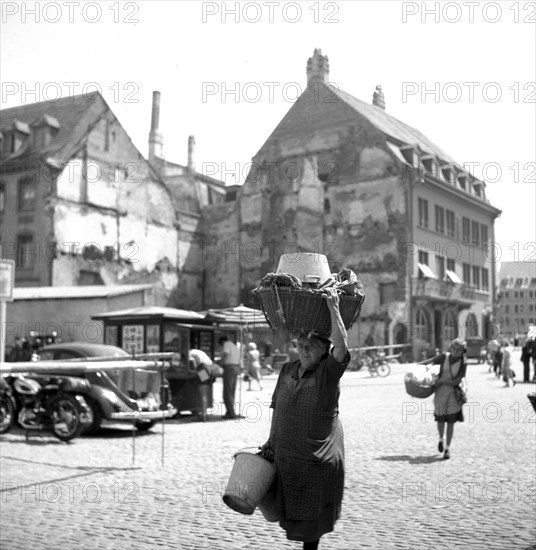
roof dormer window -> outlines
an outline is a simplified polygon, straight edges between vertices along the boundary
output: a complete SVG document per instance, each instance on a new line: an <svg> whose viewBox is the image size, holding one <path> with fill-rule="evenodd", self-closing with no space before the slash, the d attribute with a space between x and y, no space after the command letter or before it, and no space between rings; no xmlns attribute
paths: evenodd
<svg viewBox="0 0 536 550"><path fill-rule="evenodd" d="M415 147L411 146L405 146L399 148L406 162L411 166L415 168L420 168L420 160L418 151Z"/></svg>
<svg viewBox="0 0 536 550"><path fill-rule="evenodd" d="M458 186L463 190L467 190L468 180L468 176L466 173L462 172L458 175Z"/></svg>
<svg viewBox="0 0 536 550"><path fill-rule="evenodd" d="M10 155L18 152L29 135L30 131L28 124L18 120L14 120L11 128L5 131L2 150L5 155Z"/></svg>
<svg viewBox="0 0 536 550"><path fill-rule="evenodd" d="M484 198L484 182L480 181L474 181L472 185L474 195L480 198Z"/></svg>
<svg viewBox="0 0 536 550"><path fill-rule="evenodd" d="M45 149L58 131L60 127L59 123L55 117L45 114L32 123L33 135L33 143L32 145L35 150Z"/></svg>
<svg viewBox="0 0 536 550"><path fill-rule="evenodd" d="M426 171L435 177L438 177L438 163L436 158L432 156L427 156L422 158L422 162L424 166Z"/></svg>
<svg viewBox="0 0 536 550"><path fill-rule="evenodd" d="M452 185L455 185L457 174L456 175L456 170L454 166L450 164L448 164L441 167L441 171L443 176L443 179L448 183Z"/></svg>

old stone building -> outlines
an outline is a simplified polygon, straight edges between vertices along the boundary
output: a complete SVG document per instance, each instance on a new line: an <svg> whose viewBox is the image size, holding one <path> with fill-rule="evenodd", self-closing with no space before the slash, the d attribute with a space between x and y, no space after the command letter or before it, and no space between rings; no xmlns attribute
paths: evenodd
<svg viewBox="0 0 536 550"><path fill-rule="evenodd" d="M229 230L232 223L227 217L223 222L207 223L207 250L205 268L209 273L207 293L216 304L239 303L258 306L251 292L266 272L275 271L280 253L298 251L320 252L327 255L333 272L345 267L352 268L364 284L367 296L360 322L351 330L352 345L361 344L370 334L376 344L412 341L415 355L438 347L445 348L452 337L484 335L493 308L494 268L494 220L500 213L486 198L485 183L472 176L422 133L388 114L381 87L377 87L370 105L329 84L329 60L317 49L307 64L307 87L252 159L253 165L239 196L235 214L238 236Z"/></svg>
<svg viewBox="0 0 536 550"><path fill-rule="evenodd" d="M528 325L536 325L536 261L512 261L501 263L498 280L498 299L496 320L498 328L497 332L511 339L528 334Z"/></svg>
<svg viewBox="0 0 536 550"><path fill-rule="evenodd" d="M99 284L154 283L157 302L165 301L179 281L180 261L177 221L172 194L159 174L135 147L130 138L100 94L96 92L2 110L1 114L0 203L0 222L2 257L16 260L15 286L66 286Z"/></svg>

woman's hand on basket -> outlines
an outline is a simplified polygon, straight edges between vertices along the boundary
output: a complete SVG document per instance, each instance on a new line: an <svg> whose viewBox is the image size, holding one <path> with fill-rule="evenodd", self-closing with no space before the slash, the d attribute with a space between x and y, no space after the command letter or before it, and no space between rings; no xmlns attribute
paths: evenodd
<svg viewBox="0 0 536 550"><path fill-rule="evenodd" d="M336 289L332 287L327 288L323 289L323 296L327 301L327 305L330 310L339 308L340 300L339 294Z"/></svg>
<svg viewBox="0 0 536 550"><path fill-rule="evenodd" d="M271 447L271 443L269 439L267 442L260 447L259 447L261 456L266 459L272 461L274 460L274 453Z"/></svg>

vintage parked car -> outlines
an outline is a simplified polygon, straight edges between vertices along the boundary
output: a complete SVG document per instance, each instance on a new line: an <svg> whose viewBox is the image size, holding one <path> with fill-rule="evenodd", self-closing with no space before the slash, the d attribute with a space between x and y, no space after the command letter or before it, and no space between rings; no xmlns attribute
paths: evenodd
<svg viewBox="0 0 536 550"><path fill-rule="evenodd" d="M110 368L95 370L87 370L77 367L78 361L74 361L72 370L62 366L61 373L82 377L90 382L90 388L84 397L89 407L85 421L84 433L92 433L98 430L103 421L125 421L134 422L138 430L144 431L150 429L157 420L171 417L177 412L171 405L163 404L161 396L161 376L158 370L145 368ZM98 358L102 360L116 360L120 357L128 360L131 356L119 347L101 344L75 342L53 344L42 347L36 361L64 361L86 358ZM48 362L47 373L51 371Z"/></svg>
<svg viewBox="0 0 536 550"><path fill-rule="evenodd" d="M470 337L466 339L467 348L466 355L466 359L473 359L477 360L477 363L485 363L487 358L487 343L484 338L474 337Z"/></svg>

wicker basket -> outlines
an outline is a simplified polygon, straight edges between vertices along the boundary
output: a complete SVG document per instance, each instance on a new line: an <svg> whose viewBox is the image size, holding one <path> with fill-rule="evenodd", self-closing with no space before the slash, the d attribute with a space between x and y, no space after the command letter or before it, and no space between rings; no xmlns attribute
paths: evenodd
<svg viewBox="0 0 536 550"><path fill-rule="evenodd" d="M405 383L406 391L410 396L417 398L426 398L430 396L434 393L436 388L435 385L429 386L424 386L419 384L414 381L405 379Z"/></svg>
<svg viewBox="0 0 536 550"><path fill-rule="evenodd" d="M284 330L293 334L312 331L327 334L331 334L331 317L325 300L322 295L306 290L275 286L260 289L253 291L258 295L262 309L270 326L274 330ZM358 317L365 297L364 293L360 292L357 296L341 295L339 306L344 325L348 330Z"/></svg>

